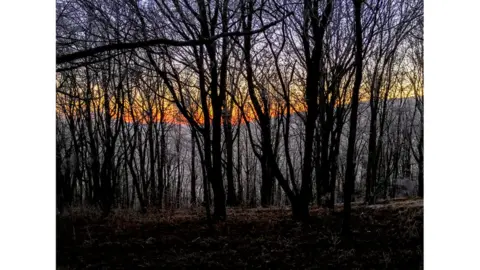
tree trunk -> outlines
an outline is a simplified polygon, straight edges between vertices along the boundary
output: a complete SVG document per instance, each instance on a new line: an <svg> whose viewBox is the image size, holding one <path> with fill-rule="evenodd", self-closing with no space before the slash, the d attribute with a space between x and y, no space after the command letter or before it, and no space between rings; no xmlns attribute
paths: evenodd
<svg viewBox="0 0 480 270"><path fill-rule="evenodd" d="M375 103L372 99L370 103L371 107L371 115L368 151L367 175L366 178L366 191L365 202L370 205L375 203L375 189L376 183L377 165L376 167L377 161L377 144L376 146L377 140L377 130L376 125L377 111ZM370 98L373 99L373 97Z"/></svg>
<svg viewBox="0 0 480 270"><path fill-rule="evenodd" d="M190 197L190 201L192 208L196 206L197 197L196 199L196 187L195 158L195 141L196 133L194 128L192 126L191 131L191 176Z"/></svg>
<svg viewBox="0 0 480 270"><path fill-rule="evenodd" d="M423 127L422 125L420 140L417 147L419 154L419 158L418 165L419 169L418 176L418 196L422 198L424 197L424 163L423 144L423 137L424 139L423 131ZM421 124L423 125L423 120Z"/></svg>
<svg viewBox="0 0 480 270"><path fill-rule="evenodd" d="M334 209L335 202L336 198L337 174L337 170L338 166L337 161L339 154L340 145L343 126L342 116L342 112L337 112L337 126L334 132L333 132L331 140L332 140L331 145L332 149L330 152L331 157L330 158L331 169L330 178L331 176L330 185L330 199L328 205L329 209ZM343 109L337 108L338 111Z"/></svg>
<svg viewBox="0 0 480 270"><path fill-rule="evenodd" d="M240 148L241 144L240 145L241 139L241 120L239 117L238 125L237 150L237 187L238 193L237 200L237 204L242 204L243 202L243 196L242 175L242 156Z"/></svg>
<svg viewBox="0 0 480 270"><path fill-rule="evenodd" d="M323 42L325 31L331 15L333 7L332 1L328 1L322 15L321 21L319 21L318 6L318 2L314 1L311 7L309 1L305 1L304 6L306 22L311 21L312 30L314 39L314 47L310 58L309 45L309 37L305 35L303 41L306 48L307 72L305 95L307 107L307 113L305 127L305 138L301 189L300 194L304 203L309 203L312 196L312 180L311 176L312 168L312 151L316 121L318 116L318 98L320 92L320 106L324 106L325 96L323 61Z"/></svg>
<svg viewBox="0 0 480 270"><path fill-rule="evenodd" d="M150 112L151 110L150 120L148 124L148 133L149 153L150 171L149 180L151 187L150 198L152 206L153 205L157 205L156 198L156 192L157 192L156 188L155 167L155 154L154 143L153 124L154 126L153 119L153 111L151 108Z"/></svg>
<svg viewBox="0 0 480 270"><path fill-rule="evenodd" d="M268 157L264 155L261 159L261 171L262 175L261 190L261 206L263 207L267 207L271 205L272 204L273 182L272 176L268 164Z"/></svg>
<svg viewBox="0 0 480 270"><path fill-rule="evenodd" d="M354 191L355 171L355 165L354 160L356 136L358 112L359 92L361 84L363 68L362 67L362 55L363 53L361 17L361 10L362 0L353 0L354 4L355 30L356 49L355 50L355 77L352 96L351 104L350 127L348 140L347 159L346 174L344 188L344 218L342 231L346 236L351 234L350 224L351 204L352 195Z"/></svg>
<svg viewBox="0 0 480 270"><path fill-rule="evenodd" d="M235 191L233 170L233 149L232 130L232 126L230 116L227 108L225 108L224 121L225 146L226 150L226 167L227 189L227 200L226 202L228 206L233 206L237 205L236 193Z"/></svg>
<svg viewBox="0 0 480 270"><path fill-rule="evenodd" d="M160 125L160 159L159 163L157 163L157 174L159 179L158 182L158 199L157 197L159 209L160 208L162 208L163 199L165 183L165 179L164 175L165 175L166 153L167 149L166 138L166 129L165 124L166 123L161 120ZM163 117L163 112L161 117L162 119Z"/></svg>
<svg viewBox="0 0 480 270"><path fill-rule="evenodd" d="M307 202L302 198L297 196L296 199L291 202L292 211L293 217L296 220L304 221L308 219L309 217L309 202Z"/></svg>

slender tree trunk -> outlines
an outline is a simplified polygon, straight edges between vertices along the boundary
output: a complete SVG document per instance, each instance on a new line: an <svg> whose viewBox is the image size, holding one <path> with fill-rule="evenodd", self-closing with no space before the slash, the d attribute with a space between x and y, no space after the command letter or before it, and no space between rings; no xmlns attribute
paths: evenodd
<svg viewBox="0 0 480 270"><path fill-rule="evenodd" d="M250 160L250 156L248 148L248 140L249 139L245 138L245 162L246 170L245 174L246 182L246 194L245 203L248 204L250 203L251 191L251 183L250 179L251 179Z"/></svg>
<svg viewBox="0 0 480 270"><path fill-rule="evenodd" d="M181 169L182 165L181 158L181 151L182 151L181 147L180 142L182 138L181 131L181 125L178 125L178 132L176 138L176 150L177 154L176 161L177 162L176 167L177 171L176 176L177 176L177 180L175 188L175 208L180 208L180 196L181 186L182 180L181 182L182 176Z"/></svg>
<svg viewBox="0 0 480 270"><path fill-rule="evenodd" d="M329 209L334 209L335 202L336 198L337 176L338 163L337 161L339 154L341 138L343 126L342 113L339 111L337 111L337 126L331 137L331 144L330 159L331 169L330 178L331 176L330 185L330 199L328 205ZM336 110L342 110L344 109L338 108Z"/></svg>
<svg viewBox="0 0 480 270"><path fill-rule="evenodd" d="M362 0L353 0L354 4L355 30L356 49L355 56L355 77L352 96L351 104L350 127L348 141L346 174L344 188L344 210L343 233L347 235L351 234L350 222L351 210L351 201L353 192L355 177L355 165L354 160L357 124L358 112L359 94L362 78L362 71L363 73L362 63L363 43L362 39L361 10Z"/></svg>
<svg viewBox="0 0 480 270"><path fill-rule="evenodd" d="M322 187L322 172L321 168L322 164L321 159L322 159L321 154L322 149L321 142L320 129L320 125L316 128L315 137L315 159L314 157L315 170L316 198L317 206L321 207L322 205L322 194L323 196Z"/></svg>
<svg viewBox="0 0 480 270"><path fill-rule="evenodd" d="M424 163L423 144L423 137L424 139L423 131L423 127L422 125L420 140L417 147L419 154L418 169L419 167L418 176L418 196L422 198L424 197ZM423 120L421 124L423 125Z"/></svg>
<svg viewBox="0 0 480 270"><path fill-rule="evenodd" d="M233 152L232 127L230 115L227 108L225 108L224 119L224 131L225 137L226 159L226 167L227 189L227 200L226 202L228 206L233 206L237 205L237 201L234 182L233 165Z"/></svg>
<svg viewBox="0 0 480 270"><path fill-rule="evenodd" d="M158 186L158 199L157 197L159 207L162 208L163 199L165 183L164 175L165 175L166 153L167 148L166 139L166 132L165 123L161 120L160 125L160 145L159 149L160 153L160 159L158 163L157 164ZM163 118L163 116L160 117Z"/></svg>
<svg viewBox="0 0 480 270"><path fill-rule="evenodd" d="M369 139L368 150L368 162L367 166L366 187L366 191L365 202L368 204L375 204L375 192L377 169L377 125L376 127L377 111L375 101L373 101L373 97L371 97L371 103L370 101L371 109L371 115Z"/></svg>
<svg viewBox="0 0 480 270"><path fill-rule="evenodd" d="M243 195L242 174L242 156L243 154L240 149L241 145L240 143L241 141L241 120L240 117L238 121L238 125L237 150L237 188L238 192L237 201L238 205L243 203Z"/></svg>
<svg viewBox="0 0 480 270"><path fill-rule="evenodd" d="M143 197L138 178L138 176L133 165L134 154L134 150L130 150L132 151L130 157L129 166L132 178L132 181L136 192L132 192L132 205L136 204L135 203L135 194L136 194L140 204L140 208L142 213L146 213L146 205ZM131 148L134 149L134 147Z"/></svg>
<svg viewBox="0 0 480 270"><path fill-rule="evenodd" d="M151 188L150 196L151 204L153 205L157 205L157 201L156 197L157 191L156 187L155 168L155 151L154 146L155 148L154 139L153 124L154 126L153 120L154 122L152 108L150 111L150 120L148 124L148 132L149 154L149 160L150 164L149 165L150 170L149 174L150 178L149 180Z"/></svg>
<svg viewBox="0 0 480 270"><path fill-rule="evenodd" d="M196 167L195 166L195 144L196 132L194 128L192 126L191 131L191 176L190 197L190 201L192 208L196 206L197 197L196 199L196 175L195 171Z"/></svg>

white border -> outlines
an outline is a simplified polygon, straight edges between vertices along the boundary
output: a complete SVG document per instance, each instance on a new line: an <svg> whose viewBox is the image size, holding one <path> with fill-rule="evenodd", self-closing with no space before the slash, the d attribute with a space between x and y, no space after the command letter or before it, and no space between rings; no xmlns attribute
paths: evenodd
<svg viewBox="0 0 480 270"><path fill-rule="evenodd" d="M55 1L21 0L23 1L3 1L0 10L0 132L0 206L1 210L0 235L1 256L0 269L55 269L55 119Z"/></svg>
<svg viewBox="0 0 480 270"><path fill-rule="evenodd" d="M479 69L480 57L479 49L480 3L476 1L442 1L426 0L425 5L425 112L425 224L425 269L480 269L479 255L480 213L478 208L480 189L480 179L479 175L480 161L478 157L480 153L479 111L480 105Z"/></svg>

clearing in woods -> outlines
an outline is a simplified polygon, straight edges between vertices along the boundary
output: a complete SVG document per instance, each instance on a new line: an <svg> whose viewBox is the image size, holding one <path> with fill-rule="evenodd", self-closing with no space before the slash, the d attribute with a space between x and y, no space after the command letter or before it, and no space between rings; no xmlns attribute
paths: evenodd
<svg viewBox="0 0 480 270"><path fill-rule="evenodd" d="M84 211L72 211L71 215L57 216L57 269L158 269L162 268L175 269L199 268L210 269L385 269L423 269L423 200L404 200L369 206L357 205L353 207L352 218L353 240L343 238L340 233L342 218L342 208L338 206L335 212L316 208L311 209L311 220L305 223L297 222L291 219L289 209L272 208L266 209L247 209L235 208L229 209L227 221L215 224L215 230L212 234L208 229L203 210L179 210L175 212L158 211L143 215L132 212L117 211L107 218L102 219L99 215Z"/></svg>

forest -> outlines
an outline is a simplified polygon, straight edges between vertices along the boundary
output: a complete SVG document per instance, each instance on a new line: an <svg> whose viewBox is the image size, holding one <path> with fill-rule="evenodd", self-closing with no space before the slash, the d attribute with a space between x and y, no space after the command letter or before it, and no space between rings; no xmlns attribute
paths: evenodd
<svg viewBox="0 0 480 270"><path fill-rule="evenodd" d="M56 193L57 215L57 268L179 268L203 266L216 269L237 268L312 269L330 267L345 268L422 269L424 169L423 132L424 121L423 68L423 0L305 0L301 1L239 0L56 0Z"/></svg>

